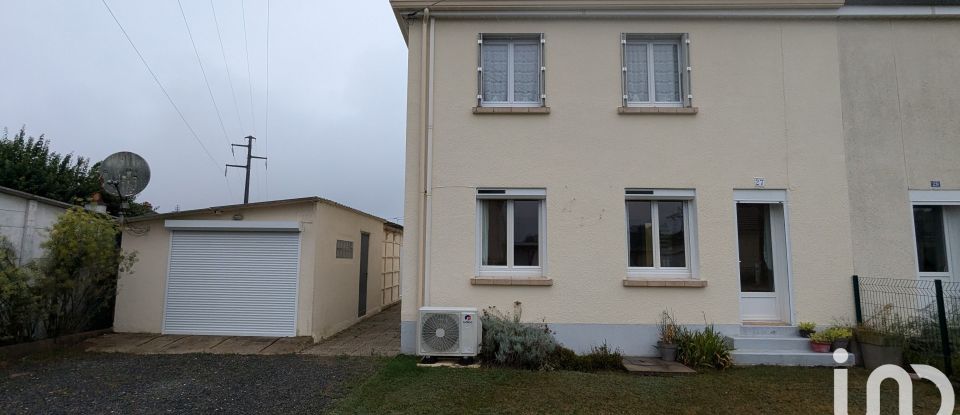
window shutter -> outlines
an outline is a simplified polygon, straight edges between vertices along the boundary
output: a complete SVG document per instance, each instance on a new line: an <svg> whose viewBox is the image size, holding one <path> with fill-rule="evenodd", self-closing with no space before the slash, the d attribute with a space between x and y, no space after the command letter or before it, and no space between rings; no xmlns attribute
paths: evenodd
<svg viewBox="0 0 960 415"><path fill-rule="evenodd" d="M545 41L544 34L540 33L539 37L540 45L539 49L540 51L540 96L541 106L546 107L545 78L545 73L546 69L545 64Z"/></svg>
<svg viewBox="0 0 960 415"><path fill-rule="evenodd" d="M478 49L477 72L477 107L481 107L483 98L483 50L482 52L483 44L483 34L479 33L477 38L478 46L477 51Z"/></svg>
<svg viewBox="0 0 960 415"><path fill-rule="evenodd" d="M626 34L621 32L620 39L620 55L621 69L620 73L621 81L621 85L622 107L628 107L627 103L628 97L626 87L626 81L627 83L626 75L627 71L626 64Z"/></svg>
<svg viewBox="0 0 960 415"><path fill-rule="evenodd" d="M682 34L681 47L681 52L682 62L680 70L681 70L682 89L683 97L681 97L685 107L693 107L692 100L693 98L691 86L691 74L692 68L690 62L690 41L689 34Z"/></svg>

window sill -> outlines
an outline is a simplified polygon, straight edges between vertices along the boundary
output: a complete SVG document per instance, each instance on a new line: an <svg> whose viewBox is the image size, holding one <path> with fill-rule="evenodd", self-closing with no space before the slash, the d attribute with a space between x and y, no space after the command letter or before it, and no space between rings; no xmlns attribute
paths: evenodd
<svg viewBox="0 0 960 415"><path fill-rule="evenodd" d="M550 107L522 107L518 106L516 107L473 107L473 114L550 114Z"/></svg>
<svg viewBox="0 0 960 415"><path fill-rule="evenodd" d="M618 107L618 113L624 115L653 115L657 114L672 115L694 115L698 113L698 107Z"/></svg>
<svg viewBox="0 0 960 415"><path fill-rule="evenodd" d="M471 279L471 285L483 285L506 286L553 286L553 280L549 278L543 277L475 277Z"/></svg>
<svg viewBox="0 0 960 415"><path fill-rule="evenodd" d="M623 281L623 287L657 287L680 288L703 288L707 286L707 281L704 280L684 278L680 279L650 278L625 278Z"/></svg>

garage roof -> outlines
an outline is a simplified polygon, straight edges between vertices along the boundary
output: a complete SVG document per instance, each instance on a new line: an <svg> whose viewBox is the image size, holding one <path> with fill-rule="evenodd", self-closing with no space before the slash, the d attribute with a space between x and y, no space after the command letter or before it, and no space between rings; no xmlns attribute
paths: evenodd
<svg viewBox="0 0 960 415"><path fill-rule="evenodd" d="M331 200L315 196L311 197L306 197L239 204L216 206L205 208L164 213L160 214L153 214L129 218L126 222L139 222L163 219L171 219L203 213L210 213L218 211L237 209L256 209L303 203L323 203L350 211L380 221L389 226L400 230L403 226L379 217L339 203Z"/></svg>

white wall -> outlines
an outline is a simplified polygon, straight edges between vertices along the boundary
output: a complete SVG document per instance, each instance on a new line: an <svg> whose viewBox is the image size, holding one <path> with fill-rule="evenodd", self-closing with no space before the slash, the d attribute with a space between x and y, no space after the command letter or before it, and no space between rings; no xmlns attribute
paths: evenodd
<svg viewBox="0 0 960 415"><path fill-rule="evenodd" d="M4 193L0 193L0 233L12 244L21 264L25 263L33 259L40 258L43 254L42 243L46 241L49 229L66 209L18 196Z"/></svg>

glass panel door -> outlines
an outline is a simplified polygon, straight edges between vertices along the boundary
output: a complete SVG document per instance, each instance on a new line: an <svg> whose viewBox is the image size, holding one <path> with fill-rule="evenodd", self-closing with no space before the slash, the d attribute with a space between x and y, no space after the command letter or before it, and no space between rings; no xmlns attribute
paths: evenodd
<svg viewBox="0 0 960 415"><path fill-rule="evenodd" d="M770 206L766 204L741 204L737 205L738 234L741 290L743 292L775 292L775 277L773 253L770 226Z"/></svg>

